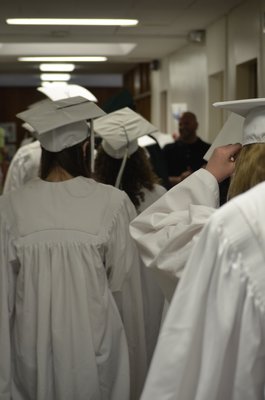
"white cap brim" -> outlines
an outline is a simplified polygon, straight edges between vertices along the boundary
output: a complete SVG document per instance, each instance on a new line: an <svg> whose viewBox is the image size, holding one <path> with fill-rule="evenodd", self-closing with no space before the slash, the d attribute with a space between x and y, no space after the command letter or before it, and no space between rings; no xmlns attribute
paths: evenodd
<svg viewBox="0 0 265 400"><path fill-rule="evenodd" d="M224 125L214 141L206 153L203 158L208 161L216 147L227 145L229 144L242 143L242 134L243 126L245 118L239 115L232 113Z"/></svg>

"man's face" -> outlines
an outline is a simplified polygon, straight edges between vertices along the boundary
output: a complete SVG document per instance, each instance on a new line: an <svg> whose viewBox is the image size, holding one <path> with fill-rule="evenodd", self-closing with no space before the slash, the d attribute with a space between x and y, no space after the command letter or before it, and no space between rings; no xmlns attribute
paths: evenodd
<svg viewBox="0 0 265 400"><path fill-rule="evenodd" d="M185 113L180 117L179 122L179 130L180 138L184 141L189 141L196 138L196 132L198 125L196 118L191 114L187 113L188 114Z"/></svg>

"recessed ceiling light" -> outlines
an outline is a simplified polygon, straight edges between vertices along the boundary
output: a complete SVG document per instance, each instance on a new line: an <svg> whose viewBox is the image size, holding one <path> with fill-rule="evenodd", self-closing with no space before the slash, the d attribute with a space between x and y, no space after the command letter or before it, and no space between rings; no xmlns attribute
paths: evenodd
<svg viewBox="0 0 265 400"><path fill-rule="evenodd" d="M46 81L66 81L70 80L71 77L70 74L53 74L45 73L40 75L41 79L41 80Z"/></svg>
<svg viewBox="0 0 265 400"><path fill-rule="evenodd" d="M59 64L50 63L46 64L40 64L40 67L39 67L42 72L71 72L75 69L75 65L73 64Z"/></svg>
<svg viewBox="0 0 265 400"><path fill-rule="evenodd" d="M76 61L77 62L102 62L107 61L107 57L99 56L42 56L40 57L19 57L18 60L24 62L72 62Z"/></svg>
<svg viewBox="0 0 265 400"><path fill-rule="evenodd" d="M138 24L138 20L134 19L66 19L44 18L10 18L6 19L6 23L12 25L87 25L108 26L134 26Z"/></svg>

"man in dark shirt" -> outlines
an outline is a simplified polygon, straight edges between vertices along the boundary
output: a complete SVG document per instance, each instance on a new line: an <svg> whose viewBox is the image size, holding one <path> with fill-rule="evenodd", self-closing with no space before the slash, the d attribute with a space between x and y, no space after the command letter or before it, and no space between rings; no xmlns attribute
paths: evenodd
<svg viewBox="0 0 265 400"><path fill-rule="evenodd" d="M210 144L205 142L198 137L196 133L198 126L197 118L194 113L187 111L182 114L179 120L179 139L172 143L165 146L163 150L167 165L170 184L173 186L180 182L192 173L200 168L207 162L203 160L204 153L205 154L210 146Z"/></svg>

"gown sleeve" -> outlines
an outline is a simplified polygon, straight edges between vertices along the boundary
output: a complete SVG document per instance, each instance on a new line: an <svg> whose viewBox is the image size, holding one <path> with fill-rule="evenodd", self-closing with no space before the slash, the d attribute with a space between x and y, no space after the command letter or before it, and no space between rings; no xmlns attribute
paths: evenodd
<svg viewBox="0 0 265 400"><path fill-rule="evenodd" d="M121 316L125 330L129 349L130 362L131 368L131 399L138 399L146 376L147 368L147 362L145 332L143 301L143 297L141 281L141 263L137 249L129 233L129 222L137 215L134 207L128 198L124 194L124 202L115 219L110 236L106 257L106 266L109 277L109 284Z"/></svg>
<svg viewBox="0 0 265 400"><path fill-rule="evenodd" d="M38 176L38 173L40 161L41 151L40 147L28 148L28 146L22 146L17 152L14 156L9 167L5 181L3 191L3 193L7 193L11 191L15 190L24 184L29 180ZM33 142L34 145L37 142Z"/></svg>
<svg viewBox="0 0 265 400"><path fill-rule="evenodd" d="M14 156L8 169L8 170L5 181L3 191L3 193L7 193L16 189L22 185L23 181L24 171L22 159L23 160L22 154L23 156L23 148L20 148Z"/></svg>
<svg viewBox="0 0 265 400"><path fill-rule="evenodd" d="M15 276L13 272L12 266L9 260L11 255L10 246L10 240L11 238L6 225L0 212L0 400L10 400L11 396L11 329L12 317L14 306L14 298Z"/></svg>
<svg viewBox="0 0 265 400"><path fill-rule="evenodd" d="M208 171L201 169L194 173L173 188L142 213L131 223L130 230L132 236L136 243L142 259L146 267L154 269L156 275L159 283L167 299L170 300L175 289L178 279L181 275L184 267L193 245L193 239L200 231L211 215L219 204L219 190L217 181Z"/></svg>
<svg viewBox="0 0 265 400"><path fill-rule="evenodd" d="M265 378L264 374L265 366L265 314L265 286L264 253L243 217L233 204L227 211L221 210L214 215L202 232L188 262L179 285L175 293L162 329L141 400L155 400L168 399L203 400L207 399L260 400L264 398Z"/></svg>

